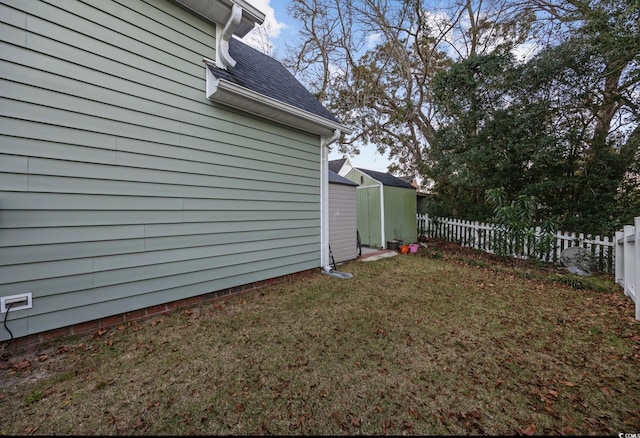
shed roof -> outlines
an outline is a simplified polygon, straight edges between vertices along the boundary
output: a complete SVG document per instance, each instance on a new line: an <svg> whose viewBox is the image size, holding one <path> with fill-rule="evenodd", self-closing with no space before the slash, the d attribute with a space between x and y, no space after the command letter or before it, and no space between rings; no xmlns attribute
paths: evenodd
<svg viewBox="0 0 640 438"><path fill-rule="evenodd" d="M366 174L377 181L384 185L391 186L406 188L415 189L411 184L406 182L401 179L390 174L361 168L356 168L360 171Z"/></svg>
<svg viewBox="0 0 640 438"><path fill-rule="evenodd" d="M347 185L358 186L358 184L346 178L341 176L337 173L335 171L329 170L329 183L333 183Z"/></svg>

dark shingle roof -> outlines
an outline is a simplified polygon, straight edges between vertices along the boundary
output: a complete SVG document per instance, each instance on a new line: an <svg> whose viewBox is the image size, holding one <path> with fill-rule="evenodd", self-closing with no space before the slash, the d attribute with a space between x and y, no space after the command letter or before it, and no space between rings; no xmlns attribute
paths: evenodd
<svg viewBox="0 0 640 438"><path fill-rule="evenodd" d="M231 38L229 42L229 53L236 62L235 66L228 71L209 65L209 69L217 78L224 79L266 96L291 105L299 109L307 111L317 116L339 123L331 113L277 60L245 44L236 38Z"/></svg>
<svg viewBox="0 0 640 438"><path fill-rule="evenodd" d="M397 177L404 181L410 184L413 182L414 178L413 176L409 175L406 175Z"/></svg>
<svg viewBox="0 0 640 438"><path fill-rule="evenodd" d="M347 185L358 186L358 184L346 178L341 176L337 173L331 170L329 170L329 183L334 183Z"/></svg>
<svg viewBox="0 0 640 438"><path fill-rule="evenodd" d="M344 159L331 160L328 162L329 168L332 171L338 173L346 161L346 158L342 158Z"/></svg>
<svg viewBox="0 0 640 438"><path fill-rule="evenodd" d="M357 169L368 175L374 179L382 183L383 185L399 187L408 188L415 190L415 189L411 184L406 182L399 178L394 176L389 173L385 173L366 169L359 168Z"/></svg>

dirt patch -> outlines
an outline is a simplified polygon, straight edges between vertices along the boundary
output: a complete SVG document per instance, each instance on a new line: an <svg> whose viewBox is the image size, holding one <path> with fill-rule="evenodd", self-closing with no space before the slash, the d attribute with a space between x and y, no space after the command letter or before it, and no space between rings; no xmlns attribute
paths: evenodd
<svg viewBox="0 0 640 438"><path fill-rule="evenodd" d="M0 401L2 396L15 390L22 386L35 383L41 380L49 378L54 375L70 360L77 354L83 354L92 349L91 345L86 343L96 338L97 334L92 334L85 337L84 342L69 338L63 346L59 344L65 340L58 340L56 345L48 345L44 344L35 350L16 352L1 350L0 373L2 377L0 384Z"/></svg>

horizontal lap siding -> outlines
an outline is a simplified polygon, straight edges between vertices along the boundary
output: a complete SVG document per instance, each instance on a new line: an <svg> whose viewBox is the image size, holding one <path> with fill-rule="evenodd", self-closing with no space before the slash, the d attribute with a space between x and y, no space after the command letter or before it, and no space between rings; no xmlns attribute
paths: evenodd
<svg viewBox="0 0 640 438"><path fill-rule="evenodd" d="M17 337L319 267L320 236L319 169L319 139L217 106L206 99L203 57L215 58L215 27L168 1L44 1L2 0L0 6L0 279L0 296L33 292L33 308L9 313L12 334ZM0 341L10 336L0 328Z"/></svg>
<svg viewBox="0 0 640 438"><path fill-rule="evenodd" d="M355 186L340 184L329 184L329 242L332 254L336 263L352 260L357 257L357 224L356 219L357 192Z"/></svg>

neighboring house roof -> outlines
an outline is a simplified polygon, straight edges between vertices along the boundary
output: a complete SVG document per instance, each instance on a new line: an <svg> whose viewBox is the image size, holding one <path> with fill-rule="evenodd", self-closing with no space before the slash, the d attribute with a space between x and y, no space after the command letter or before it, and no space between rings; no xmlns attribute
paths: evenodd
<svg viewBox="0 0 640 438"><path fill-rule="evenodd" d="M329 168L332 171L338 173L346 161L346 158L342 158L344 159L331 160L328 162Z"/></svg>
<svg viewBox="0 0 640 438"><path fill-rule="evenodd" d="M226 97L219 97L217 101L248 111L273 120L315 133L330 134L336 129L346 132L350 131L339 122L280 62L232 37L229 41L229 53L236 62L235 66L229 70L219 68L211 64L207 64L208 70L218 81L212 85L216 89L207 97L216 99L219 87L228 92ZM250 90L253 94L248 96L242 90ZM285 105L274 106L273 101L280 102ZM252 100L257 104L244 103Z"/></svg>
<svg viewBox="0 0 640 438"><path fill-rule="evenodd" d="M344 185L358 186L358 184L346 178L341 176L334 171L330 170L328 171L329 175L329 183L343 184Z"/></svg>
<svg viewBox="0 0 640 438"><path fill-rule="evenodd" d="M419 187L417 182L414 176L410 175L406 175L404 176L399 176L398 178L402 179L404 181L412 185L416 190L417 192L419 189Z"/></svg>
<svg viewBox="0 0 640 438"><path fill-rule="evenodd" d="M415 189L411 184L406 182L401 179L390 174L361 168L356 168L360 171L366 174L384 185L391 186L406 188Z"/></svg>

